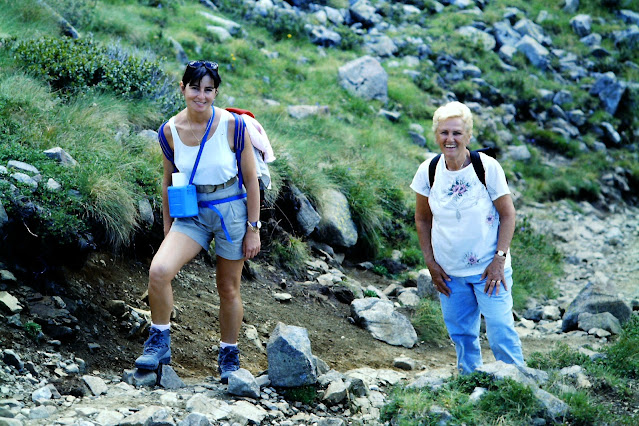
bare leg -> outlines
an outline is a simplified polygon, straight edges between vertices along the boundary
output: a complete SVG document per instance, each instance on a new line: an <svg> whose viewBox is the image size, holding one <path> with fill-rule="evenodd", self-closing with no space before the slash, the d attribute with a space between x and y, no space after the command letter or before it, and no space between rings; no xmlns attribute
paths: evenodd
<svg viewBox="0 0 639 426"><path fill-rule="evenodd" d="M237 342L243 317L243 308L240 290L241 276L244 260L229 260L217 256L217 267L216 280L218 292L220 299L220 309L219 316L221 340L223 342L233 344Z"/></svg>
<svg viewBox="0 0 639 426"><path fill-rule="evenodd" d="M186 235L179 232L169 232L163 241L150 266L148 291L152 320L154 324L169 324L171 312L173 307L173 296L171 284L172 280L182 267L185 264L197 255L202 248L198 243Z"/></svg>

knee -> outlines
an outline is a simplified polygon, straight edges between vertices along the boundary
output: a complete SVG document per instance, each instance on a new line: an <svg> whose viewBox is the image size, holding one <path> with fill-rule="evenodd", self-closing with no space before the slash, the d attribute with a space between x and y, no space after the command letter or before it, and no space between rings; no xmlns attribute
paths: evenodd
<svg viewBox="0 0 639 426"><path fill-rule="evenodd" d="M218 282L217 286L218 288L218 293L221 300L226 301L231 301L236 300L241 298L240 293L239 285L235 285L235 283L231 282Z"/></svg>
<svg viewBox="0 0 639 426"><path fill-rule="evenodd" d="M166 266L159 263L152 263L149 272L149 288L160 288L166 286L174 277L174 273L168 268Z"/></svg>

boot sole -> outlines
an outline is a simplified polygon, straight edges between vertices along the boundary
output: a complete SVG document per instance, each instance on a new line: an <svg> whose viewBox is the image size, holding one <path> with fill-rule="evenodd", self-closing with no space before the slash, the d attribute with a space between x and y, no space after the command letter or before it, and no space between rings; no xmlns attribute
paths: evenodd
<svg viewBox="0 0 639 426"><path fill-rule="evenodd" d="M146 370L155 370L159 369L162 365L169 365L171 361L171 358L170 349L167 356L166 353L159 361L157 365L153 364L144 364L136 362L135 365L136 368Z"/></svg>

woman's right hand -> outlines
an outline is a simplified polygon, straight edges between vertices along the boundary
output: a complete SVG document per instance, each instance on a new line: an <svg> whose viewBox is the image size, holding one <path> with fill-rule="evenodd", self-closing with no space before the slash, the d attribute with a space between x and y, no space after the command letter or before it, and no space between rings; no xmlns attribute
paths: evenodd
<svg viewBox="0 0 639 426"><path fill-rule="evenodd" d="M447 286L446 281L451 281L450 277L446 273L441 266L435 261L427 263L427 265L434 285L437 290L438 291L448 297L449 297L451 293L451 289Z"/></svg>

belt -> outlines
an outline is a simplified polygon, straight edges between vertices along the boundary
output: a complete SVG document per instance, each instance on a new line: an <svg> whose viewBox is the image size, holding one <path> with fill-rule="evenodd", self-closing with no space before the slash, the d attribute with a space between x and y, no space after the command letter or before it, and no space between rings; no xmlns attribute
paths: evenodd
<svg viewBox="0 0 639 426"><path fill-rule="evenodd" d="M197 193L212 193L217 191L218 190L224 189L234 184L237 180L237 176L234 176L226 182L221 184L213 185L196 185L196 189Z"/></svg>

